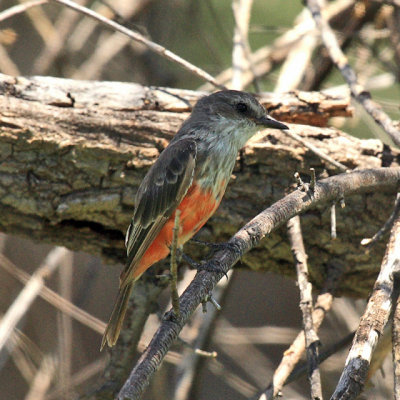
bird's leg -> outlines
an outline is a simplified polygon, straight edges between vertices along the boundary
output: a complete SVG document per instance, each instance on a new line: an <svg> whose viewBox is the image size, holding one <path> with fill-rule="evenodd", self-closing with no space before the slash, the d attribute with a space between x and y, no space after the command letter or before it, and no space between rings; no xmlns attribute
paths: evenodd
<svg viewBox="0 0 400 400"><path fill-rule="evenodd" d="M228 242L214 243L200 240L193 238L190 241L197 244L208 247L210 250L208 254L207 253L206 258L210 258L217 252L221 250L225 250L228 249L232 251L237 251L236 245L233 243Z"/></svg>

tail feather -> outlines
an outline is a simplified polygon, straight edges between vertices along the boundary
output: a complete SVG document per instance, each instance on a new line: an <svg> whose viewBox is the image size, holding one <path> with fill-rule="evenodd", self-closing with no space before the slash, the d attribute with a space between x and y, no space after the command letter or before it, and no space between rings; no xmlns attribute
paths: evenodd
<svg viewBox="0 0 400 400"><path fill-rule="evenodd" d="M131 282L120 289L112 312L107 326L103 336L100 350L102 350L106 343L110 347L114 346L118 339L126 312L128 305L128 301L133 288L134 282Z"/></svg>

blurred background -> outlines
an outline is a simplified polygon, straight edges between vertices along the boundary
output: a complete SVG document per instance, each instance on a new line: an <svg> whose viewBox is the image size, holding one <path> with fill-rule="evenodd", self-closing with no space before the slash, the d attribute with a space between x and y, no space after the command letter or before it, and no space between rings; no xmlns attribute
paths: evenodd
<svg viewBox="0 0 400 400"><path fill-rule="evenodd" d="M104 369L107 355L99 352L102 325L108 318L117 290L120 265L104 265L101 260L86 254L73 253L19 237L0 235L0 313L5 314L23 288L22 280L39 271L47 255L56 254L58 266L46 281L46 286L96 318L89 327L61 312L62 307L50 294L50 300L38 297L24 314L16 330L0 355L0 377L1 399L72 399L91 388ZM80 14L54 3L34 7L1 21L1 12L24 2L0 0L0 72L15 76L45 75L77 79L121 81L189 89L208 88L200 80L178 66L156 55L142 45L108 29ZM259 273L236 269L224 292L223 307L210 338L204 345L206 350L218 352L218 360L203 359L192 391L188 399L228 398L233 400L249 398L269 383L282 355L302 327L298 292L294 281L269 273ZM216 76L231 66L234 21L231 0L142 0L86 1L80 3L142 34ZM372 93L374 97L394 119L399 119L399 98L400 56L394 52L392 20L400 22L393 8L378 2L330 1L332 7L342 10L332 24L361 80ZM271 92L276 86L284 59L280 56L279 39L304 17L302 1L254 0L248 40L253 51L271 48L275 50L262 68L257 80L258 89ZM340 298L335 300L333 312L329 314L320 335L324 350L356 328L366 301ZM307 90L333 89L346 93L341 76L331 65L324 65L326 53L317 45L312 55L311 65L297 87ZM376 137L387 140L360 108L356 106L355 117L347 121L337 118L331 122L350 134L363 138ZM146 395L146 399L179 398L171 379L177 376L173 359L165 363ZM384 399L391 397L393 383L390 355L369 383L365 398ZM339 377L349 346L345 345L322 365L323 386L326 393L331 393ZM304 377L284 389L285 399L308 399L308 383ZM185 328L182 337L192 341L203 317L200 309L192 325ZM160 322L155 313L146 324L143 342L148 341ZM160 299L160 313L168 306L169 292ZM193 272L188 272L180 289L185 287ZM182 355L192 351L177 346L176 351ZM246 89L255 92L257 88L252 82ZM170 393L160 392L159 387L169 388Z"/></svg>

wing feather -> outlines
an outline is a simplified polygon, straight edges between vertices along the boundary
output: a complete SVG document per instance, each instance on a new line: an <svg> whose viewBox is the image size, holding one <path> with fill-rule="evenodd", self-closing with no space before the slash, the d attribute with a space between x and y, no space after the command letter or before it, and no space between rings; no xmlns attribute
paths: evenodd
<svg viewBox="0 0 400 400"><path fill-rule="evenodd" d="M141 258L184 197L192 182L196 160L196 142L191 139L182 139L170 144L163 152L143 180L138 190L135 201L136 208L130 225L127 232L125 242L127 249L128 260L125 268L121 275L121 287L124 287L132 281L134 272Z"/></svg>

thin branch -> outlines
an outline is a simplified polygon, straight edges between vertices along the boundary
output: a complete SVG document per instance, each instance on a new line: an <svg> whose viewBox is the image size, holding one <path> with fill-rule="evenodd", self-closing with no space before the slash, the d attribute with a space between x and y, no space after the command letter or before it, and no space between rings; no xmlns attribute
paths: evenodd
<svg viewBox="0 0 400 400"><path fill-rule="evenodd" d="M49 2L47 1L49 0L31 0L33 1L28 1L22 4L17 5L9 8L5 10L0 13L0 22L4 21L6 19L17 15L21 13L25 12L30 8L41 5Z"/></svg>
<svg viewBox="0 0 400 400"><path fill-rule="evenodd" d="M334 393L331 398L333 400L355 399L362 390L366 380L372 354L389 318L392 307L392 297L394 289L394 276L400 273L400 216L398 216L395 221L381 266L381 270L374 286L373 291L359 325L343 371Z"/></svg>
<svg viewBox="0 0 400 400"><path fill-rule="evenodd" d="M365 91L363 87L358 81L356 73L351 67L346 56L341 49L333 31L326 20L322 17L318 0L307 0L307 4L318 28L320 31L322 40L329 53L332 60L339 70L346 81L350 89L352 95L364 108L373 118L377 124L379 124L397 145L400 146L400 131L391 119L381 108L378 104L372 101L370 93Z"/></svg>
<svg viewBox="0 0 400 400"><path fill-rule="evenodd" d="M372 248L392 227L395 220L399 214L400 212L400 193L398 193L396 199L394 208L392 213L388 219L378 232L371 238L365 238L361 241L361 245L366 246L368 250Z"/></svg>
<svg viewBox="0 0 400 400"><path fill-rule="evenodd" d="M211 75L175 54L164 47L146 38L140 34L129 29L85 7L81 6L70 0L51 0L54 2L58 3L75 10L98 21L114 30L119 32L144 45L159 55L167 59L176 63L201 79L206 81L218 88L224 89L224 86L218 83Z"/></svg>
<svg viewBox="0 0 400 400"><path fill-rule="evenodd" d="M262 212L246 225L229 240L230 246L216 253L214 257L206 264L210 266L217 266L221 272L208 272L206 268L198 272L189 286L180 298L180 306L181 314L180 318L168 318L163 321L146 350L143 354L119 393L118 398L138 399L148 384L154 372L158 369L163 358L185 324L198 306L208 294L212 291L216 284L224 275L243 255L260 242L260 240L289 219L296 215L320 204L339 200L341 197L369 190L376 190L381 187L398 185L400 178L400 168L381 168L353 172L334 176L317 182L313 193L297 190L290 194Z"/></svg>
<svg viewBox="0 0 400 400"><path fill-rule="evenodd" d="M393 316L392 333L392 353L393 363L394 385L394 396L395 400L400 400L400 300L399 291L400 293L399 277L395 275L395 279L394 283L395 287L394 289L395 293L394 300L395 302L394 307L395 307Z"/></svg>
<svg viewBox="0 0 400 400"><path fill-rule="evenodd" d="M305 337L303 329L297 336L289 348L285 351L281 361L274 373L272 381L262 393L254 398L260 400L270 400L279 394L285 384L290 377L305 350ZM331 265L328 270L328 274L324 288L316 300L312 317L315 331L318 331L319 328L326 315L331 308L333 301L333 293L345 269L343 268Z"/></svg>
<svg viewBox="0 0 400 400"><path fill-rule="evenodd" d="M243 90L244 86L243 74L251 68L251 53L248 41L248 34L251 11L253 0L233 0L232 5L233 12L235 23L233 40L232 63L232 68L233 72L231 85L232 89Z"/></svg>
<svg viewBox="0 0 400 400"><path fill-rule="evenodd" d="M106 325L105 323L67 300L49 288L44 285L39 292L39 296L41 297L50 304L62 312L70 316L101 335L103 335ZM28 283L32 276L17 267L2 254L0 254L0 267L2 268L19 281L24 284Z"/></svg>
<svg viewBox="0 0 400 400"><path fill-rule="evenodd" d="M172 306L174 311L175 316L180 317L179 300L179 295L177 290L178 272L177 254L178 239L178 235L180 224L180 210L176 210L173 231L173 237L171 245L170 268L170 276L171 274L170 286Z"/></svg>
<svg viewBox="0 0 400 400"><path fill-rule="evenodd" d="M320 342L314 327L312 316L313 311L312 286L308 279L307 255L306 255L303 241L299 216L296 216L289 220L287 224L290 243L296 266L298 285L300 293L300 306L303 317L303 327L305 335L306 350L308 366L308 376L311 388L311 398L315 400L322 399L322 390L318 357L318 347Z"/></svg>
<svg viewBox="0 0 400 400"><path fill-rule="evenodd" d="M49 253L42 264L32 276L31 278L7 311L0 323L0 350L3 348L17 324L30 307L33 302L40 292L44 285L44 279L49 277L59 265L61 259L67 254L67 250L61 247L57 247Z"/></svg>
<svg viewBox="0 0 400 400"><path fill-rule="evenodd" d="M318 156L318 157L332 165L336 168L341 172L347 172L348 168L343 164L337 161L331 157L326 154L315 146L310 143L302 138L301 136L289 129L286 130L282 131L284 134L295 140L300 143L311 151Z"/></svg>
<svg viewBox="0 0 400 400"><path fill-rule="evenodd" d="M57 369L56 366L56 361L52 355L46 355L43 359L39 369L36 375L33 380L29 391L25 397L25 400L40 400L44 399L53 379L53 377Z"/></svg>

